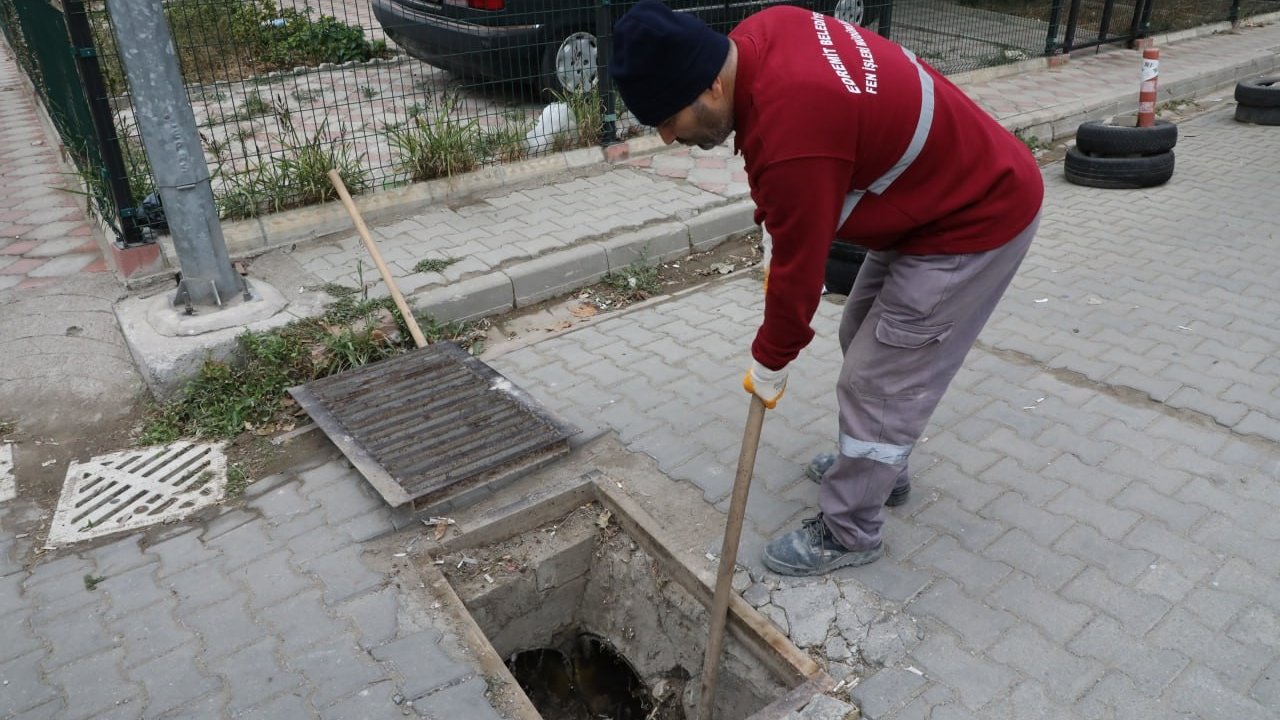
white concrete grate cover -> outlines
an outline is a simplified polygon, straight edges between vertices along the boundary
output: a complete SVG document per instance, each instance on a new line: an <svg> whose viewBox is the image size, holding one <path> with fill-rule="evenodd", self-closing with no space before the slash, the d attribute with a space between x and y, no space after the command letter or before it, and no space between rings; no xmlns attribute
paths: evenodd
<svg viewBox="0 0 1280 720"><path fill-rule="evenodd" d="M223 444L199 444L183 441L167 445L103 455L82 463L74 462L70 464L49 534L50 544L65 544L181 518L221 500L225 492L227 466Z"/></svg>
<svg viewBox="0 0 1280 720"><path fill-rule="evenodd" d="M12 445L8 443L0 443L0 503L13 499L16 495L16 484L14 472Z"/></svg>

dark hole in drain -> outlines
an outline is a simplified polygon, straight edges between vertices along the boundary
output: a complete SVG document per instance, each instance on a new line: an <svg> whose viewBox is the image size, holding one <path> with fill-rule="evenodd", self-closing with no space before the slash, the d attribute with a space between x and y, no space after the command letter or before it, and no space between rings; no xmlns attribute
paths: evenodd
<svg viewBox="0 0 1280 720"><path fill-rule="evenodd" d="M507 668L517 679L506 692L522 692L546 720L590 720L632 718L639 720L683 720L694 715L698 698L696 675L700 671L708 618L704 604L683 587L658 553L629 537L609 510L590 502L549 523L486 545L469 545L435 559L498 656L511 660ZM589 658L601 655L598 645L578 645L584 635L602 642L631 669L651 710L647 713L615 702L616 714L592 713L594 706L543 706L547 699L565 699L565 677L572 679L574 652ZM749 718L794 687L745 644L731 635L726 638L716 700L718 718ZM634 683L615 679L605 697L631 696ZM526 665L552 674L534 681L515 664Z"/></svg>
<svg viewBox="0 0 1280 720"><path fill-rule="evenodd" d="M656 712L651 693L630 663L607 640L590 633L580 633L559 648L539 648L515 653L506 664L525 693L545 720L686 720L679 702L663 702Z"/></svg>

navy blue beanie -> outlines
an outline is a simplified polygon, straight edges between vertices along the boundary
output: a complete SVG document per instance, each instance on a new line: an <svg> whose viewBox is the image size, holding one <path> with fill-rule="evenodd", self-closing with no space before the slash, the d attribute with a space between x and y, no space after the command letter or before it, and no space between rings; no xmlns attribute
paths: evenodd
<svg viewBox="0 0 1280 720"><path fill-rule="evenodd" d="M657 126L676 114L711 86L722 68L729 52L729 39L689 13L675 13L658 0L641 0L615 24L609 71L626 106L643 125Z"/></svg>

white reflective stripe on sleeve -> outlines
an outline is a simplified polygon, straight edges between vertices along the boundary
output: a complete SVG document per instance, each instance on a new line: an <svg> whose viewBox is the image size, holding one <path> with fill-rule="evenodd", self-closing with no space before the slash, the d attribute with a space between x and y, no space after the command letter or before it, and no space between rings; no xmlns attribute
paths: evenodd
<svg viewBox="0 0 1280 720"><path fill-rule="evenodd" d="M857 205L864 195L866 191L858 190L848 194L843 204L840 219L837 225L837 230L842 227Z"/></svg>
<svg viewBox="0 0 1280 720"><path fill-rule="evenodd" d="M881 194L915 161L921 152L928 137L931 127L934 113L935 97L933 79L910 50L903 48L904 52L917 69L921 85L921 108L915 131L906 151L894 166L876 181L869 186L868 190L876 194Z"/></svg>
<svg viewBox="0 0 1280 720"><path fill-rule="evenodd" d="M863 458L890 465L897 465L906 462L911 451L912 447L869 442L856 439L844 434L840 434L840 451L843 456L851 458Z"/></svg>

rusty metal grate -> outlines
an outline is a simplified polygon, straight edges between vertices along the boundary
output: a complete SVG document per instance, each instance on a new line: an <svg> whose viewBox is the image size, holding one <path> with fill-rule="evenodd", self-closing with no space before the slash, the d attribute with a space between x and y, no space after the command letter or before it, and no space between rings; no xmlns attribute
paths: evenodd
<svg viewBox="0 0 1280 720"><path fill-rule="evenodd" d="M438 343L401 356L292 388L290 393L391 506L431 504L539 466L569 451L568 438L579 430L555 418L501 374L452 343Z"/></svg>

